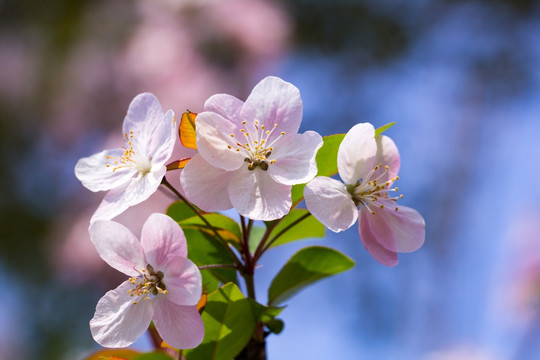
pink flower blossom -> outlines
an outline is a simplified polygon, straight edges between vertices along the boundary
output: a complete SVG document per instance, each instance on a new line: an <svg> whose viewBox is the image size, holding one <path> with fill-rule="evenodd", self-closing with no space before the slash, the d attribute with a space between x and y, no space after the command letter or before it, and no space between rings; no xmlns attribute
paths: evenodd
<svg viewBox="0 0 540 360"><path fill-rule="evenodd" d="M346 135L338 151L338 171L343 182L327 177L317 177L305 186L304 193L307 209L321 222L332 231L339 232L350 228L359 218L359 233L366 250L379 262L388 266L395 266L398 262L397 252L414 252L423 244L425 236L425 224L421 215L415 209L396 205L399 198L388 195L398 191L390 186L396 181L400 163L399 153L393 141L387 136L374 137L375 132L371 123L356 124Z"/></svg>
<svg viewBox="0 0 540 360"><path fill-rule="evenodd" d="M291 187L296 184L305 183L313 178L317 171L315 156L322 143L320 135L313 131L297 134L302 116L302 103L298 89L291 84L276 77L267 77L255 86L245 103L230 95L220 94L210 97L205 104L205 111L198 114L196 126L198 155L193 157L181 174L181 182L188 199L205 211L225 210L234 207L241 215L257 220L271 220L280 218L289 212L291 205Z"/></svg>
<svg viewBox="0 0 540 360"><path fill-rule="evenodd" d="M123 124L123 131L126 143L124 147L104 151L79 160L75 168L75 174L85 187L92 191L109 191L92 217L91 222L100 219L109 220L120 214L128 208L145 200L157 190L166 172L166 163L169 159L173 151L177 135L177 131L172 110L163 113L161 106L155 96L149 93L144 93L136 96L131 103Z"/></svg>
<svg viewBox="0 0 540 360"><path fill-rule="evenodd" d="M90 322L91 334L99 344L106 347L125 347L135 342L137 338L145 332L152 320L164 341L173 347L181 349L194 348L202 342L204 332L203 323L196 307L202 291L200 270L187 257L187 246L183 231L176 222L166 215L155 213L150 216L143 226L140 242L127 228L116 222L105 220L99 220L91 224L89 230L91 239L103 260L116 269L131 277L115 289L108 292L99 300L94 317Z"/></svg>

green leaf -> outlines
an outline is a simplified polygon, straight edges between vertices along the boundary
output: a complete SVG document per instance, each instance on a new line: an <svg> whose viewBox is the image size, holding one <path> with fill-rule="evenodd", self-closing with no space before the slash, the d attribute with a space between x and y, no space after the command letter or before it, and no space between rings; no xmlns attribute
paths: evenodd
<svg viewBox="0 0 540 360"><path fill-rule="evenodd" d="M176 201L169 206L166 212L166 214L176 221L178 222L191 217L195 216L197 214L183 201Z"/></svg>
<svg viewBox="0 0 540 360"><path fill-rule="evenodd" d="M282 320L278 319L273 319L275 320L270 321L265 324L268 329L272 332L276 334L280 334L282 331L284 327L284 323Z"/></svg>
<svg viewBox="0 0 540 360"><path fill-rule="evenodd" d="M187 240L188 250L188 258L194 262L197 266L217 264L226 264L230 265L234 264L223 244L213 236L203 231L188 227L183 229ZM207 289L211 291L215 290L218 286L220 282L224 283L229 281L236 282L236 269L216 268L214 269L205 269L201 270L203 284L208 284Z"/></svg>
<svg viewBox="0 0 540 360"><path fill-rule="evenodd" d="M333 134L335 135L323 136L323 145L317 153L316 160L318 169L317 176L331 176L337 173L337 155L339 147L344 138L345 134ZM305 184L300 184L292 186L292 194L291 192L293 207L302 201Z"/></svg>
<svg viewBox="0 0 540 360"><path fill-rule="evenodd" d="M240 228L236 221L224 215L217 213L210 213L202 215L218 232L224 240L238 244L241 242L242 236ZM204 222L199 216L193 216L180 221L179 223L183 229L192 228L202 230L212 235L214 234L213 232Z"/></svg>
<svg viewBox="0 0 540 360"><path fill-rule="evenodd" d="M285 307L269 306L264 305L259 303L253 299L249 298L249 301L252 308L255 319L255 321L259 321L265 323L272 321L276 316L278 316Z"/></svg>
<svg viewBox="0 0 540 360"><path fill-rule="evenodd" d="M202 316L205 328L205 335L202 343L196 349L184 351L188 360L230 360L240 353L252 337L255 327L255 321L250 303L243 295L235 284L229 283L220 288L208 295L208 301Z"/></svg>
<svg viewBox="0 0 540 360"><path fill-rule="evenodd" d="M379 136L380 135L385 131L391 127L396 124L396 122L392 122L375 129L375 137Z"/></svg>
<svg viewBox="0 0 540 360"><path fill-rule="evenodd" d="M140 352L128 349L104 349L96 352L90 355L89 357L85 358L85 360L133 360L140 355Z"/></svg>
<svg viewBox="0 0 540 360"><path fill-rule="evenodd" d="M331 276L349 269L354 266L354 261L337 250L325 247L317 246L313 246L302 249L293 255L272 281L268 295L269 305L276 305L281 303L294 295L303 288L321 279Z"/></svg>
<svg viewBox="0 0 540 360"><path fill-rule="evenodd" d="M155 351L157 352L148 353L140 355L134 358L133 360L172 360L172 358L164 353L163 352L159 352Z"/></svg>
<svg viewBox="0 0 540 360"><path fill-rule="evenodd" d="M296 240L308 238L325 237L325 226L312 216L307 217L281 235L271 246L273 247L285 244ZM288 226L303 216L310 213L305 209L294 209L289 213L283 219L273 230L270 236L271 239L278 234Z"/></svg>
<svg viewBox="0 0 540 360"><path fill-rule="evenodd" d="M249 251L253 253L256 249L262 239L263 236L266 230L265 228L258 226L254 226L251 230L250 236L249 239Z"/></svg>

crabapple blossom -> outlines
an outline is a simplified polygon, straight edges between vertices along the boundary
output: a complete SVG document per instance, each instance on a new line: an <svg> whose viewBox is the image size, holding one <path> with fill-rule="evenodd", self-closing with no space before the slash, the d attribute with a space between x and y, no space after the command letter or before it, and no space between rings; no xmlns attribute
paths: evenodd
<svg viewBox="0 0 540 360"><path fill-rule="evenodd" d="M106 150L88 157L80 159L75 166L75 174L85 187L92 191L109 191L92 217L91 222L101 219L106 220L111 219L125 211L129 207L135 205L149 198L158 188L166 172L166 164L172 153L176 141L177 133L173 112L170 110L164 113L156 97L149 93L138 94L132 101L123 124L123 131L125 139L125 147Z"/></svg>
<svg viewBox="0 0 540 360"><path fill-rule="evenodd" d="M181 349L194 348L202 342L204 331L203 324L196 305L202 293L201 276L198 267L187 258L187 246L183 231L177 223L166 215L154 213L147 220L143 226L140 242L127 228L116 222L108 220L96 220L89 228L90 237L102 259L114 268L131 277L116 288L106 293L98 302L94 316L90 323L91 334L100 345L108 347L125 347L131 344L146 331L152 320L164 341L173 347Z"/></svg>
<svg viewBox="0 0 540 360"><path fill-rule="evenodd" d="M299 91L295 86L276 77L267 77L257 84L245 102L226 94L217 94L207 100L204 107L205 111L198 114L196 126L198 154L193 157L180 175L182 186L188 199L205 211L227 210L233 207L242 215L255 220L271 220L280 218L290 211L292 185L309 182L316 175L317 171L315 156L322 143L322 137L312 130L298 135L302 114L302 103Z"/></svg>
<svg viewBox="0 0 540 360"><path fill-rule="evenodd" d="M395 266L398 262L397 252L413 252L423 245L425 234L425 224L421 215L415 209L397 205L397 201L404 196L389 195L399 190L390 186L398 179L400 160L397 148L392 140L386 136L375 137L375 130L371 124L363 123L354 126L345 136L338 151L338 166L339 174L343 182L327 177L317 177L307 184L304 190L304 194L307 208L316 218L332 231L339 232L349 228L359 219L359 229L360 237L367 251L379 262L388 266Z"/></svg>

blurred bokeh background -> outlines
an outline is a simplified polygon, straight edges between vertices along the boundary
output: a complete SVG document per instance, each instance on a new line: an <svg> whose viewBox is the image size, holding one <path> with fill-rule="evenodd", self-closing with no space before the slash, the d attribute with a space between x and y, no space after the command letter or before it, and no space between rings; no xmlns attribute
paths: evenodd
<svg viewBox="0 0 540 360"><path fill-rule="evenodd" d="M107 0L0 0L0 284L0 359L80 359L98 348L87 329L98 299L123 279L99 259L87 236L88 221L104 194L91 194L74 178L73 167L79 158L119 144L121 124L130 100L139 92L152 91L166 109L200 111L205 100L214 93L230 93L244 100L256 82L268 75L278 75L299 87L305 104L302 131L313 129L324 135L347 131L355 123L369 121L377 127L392 121L399 123L387 132L401 149L402 165L398 186L405 195L403 204L417 208L426 218L427 232L425 247L413 254L401 254L399 266L389 269L375 262L361 246L356 228L311 242L340 248L357 262L355 269L312 287L292 300L282 314L286 324L283 334L268 339L269 359L484 359L540 359L540 79L540 4L534 0L450 1L422 0L286 0ZM264 298L265 288L282 263L308 240L269 251L257 273L259 294ZM118 219L135 227L152 211L164 211L171 200L162 192ZM135 345L143 349L149 344L143 339Z"/></svg>

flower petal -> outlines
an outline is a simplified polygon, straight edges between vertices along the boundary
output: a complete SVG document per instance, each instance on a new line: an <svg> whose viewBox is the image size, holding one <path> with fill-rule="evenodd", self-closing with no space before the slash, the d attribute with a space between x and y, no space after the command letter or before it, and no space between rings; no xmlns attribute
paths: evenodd
<svg viewBox="0 0 540 360"><path fill-rule="evenodd" d="M152 93L141 93L134 98L130 104L125 118L123 124L123 134L131 139L130 140L136 142L144 153L148 154L159 146L158 139L153 140L156 130L159 135L162 126L171 127L171 122L164 118L164 112L157 98Z"/></svg>
<svg viewBox="0 0 540 360"><path fill-rule="evenodd" d="M423 217L415 210L411 208L403 206L398 206L394 201L383 201L384 208L375 210L375 214L366 218L369 220L372 233L376 236L378 242L388 250L398 252L411 252L416 250L421 247L425 239L425 223ZM394 210L397 206L398 210Z"/></svg>
<svg viewBox="0 0 540 360"><path fill-rule="evenodd" d="M208 111L216 113L229 120L235 123L239 123L240 113L242 107L244 102L240 100L233 96L226 94L217 94L212 96L205 102L204 107L205 111Z"/></svg>
<svg viewBox="0 0 540 360"><path fill-rule="evenodd" d="M302 112L303 106L299 91L295 86L276 77L271 76L265 78L256 85L247 99L241 111L240 118L250 124L257 120L268 129L273 129L275 124L279 125L273 135L269 138L268 142L272 141L282 132L289 134L297 134L302 118Z"/></svg>
<svg viewBox="0 0 540 360"><path fill-rule="evenodd" d="M113 218L120 214L130 207L146 200L157 190L166 171L165 165L160 170L146 174L145 176L140 176L132 179L128 184L111 190L106 195L91 219L91 223L97 220L108 220Z"/></svg>
<svg viewBox="0 0 540 360"><path fill-rule="evenodd" d="M240 138L241 134L232 122L216 113L210 112L203 112L198 115L196 124L197 138L197 147L199 152L205 159L209 163L218 168L229 171L236 170L243 164L244 160L243 156L234 150L239 146L236 145L238 141L244 141L244 139Z"/></svg>
<svg viewBox="0 0 540 360"><path fill-rule="evenodd" d="M169 262L166 267L160 267L159 270L163 271L164 275L163 282L165 284L167 292L166 298L170 301L178 305L196 305L201 297L202 291L202 279L201 274L198 268L193 262L186 258L180 257L176 257L173 261Z"/></svg>
<svg viewBox="0 0 540 360"><path fill-rule="evenodd" d="M130 168L124 167L115 169L113 160L109 158L118 159L123 155L125 150L119 148L117 149L105 150L89 157L81 158L77 163L75 167L75 174L85 187L94 192L109 190L127 183L138 171L134 168Z"/></svg>
<svg viewBox="0 0 540 360"><path fill-rule="evenodd" d="M98 302L94 316L90 322L90 329L93 337L100 345L113 348L124 347L128 346L135 342L147 329L150 324L152 317L152 305L150 301L141 301L133 305L133 299L127 292L134 287L129 281L125 281L117 288L106 293Z"/></svg>
<svg viewBox="0 0 540 360"><path fill-rule="evenodd" d="M143 226L141 234L141 244L146 256L146 261L160 271L172 261L176 261L176 258L187 258L187 243L183 232L180 226L173 219L166 215L157 213L153 213L147 219Z"/></svg>
<svg viewBox="0 0 540 360"><path fill-rule="evenodd" d="M268 221L277 219L282 217L288 213L292 204L291 195L291 186L278 183L273 180L266 171L262 170L258 167L251 171L248 170L247 166L245 166L234 172L229 182L228 190L232 204L240 214L254 220L261 220Z"/></svg>
<svg viewBox="0 0 540 360"><path fill-rule="evenodd" d="M323 143L321 136L317 133L313 131L308 131L302 134L295 134L290 136L287 142L276 144L275 149L269 160L275 159L276 163L270 165L268 169L269 175L277 182L288 185L292 185L309 182L317 173L316 153Z"/></svg>
<svg viewBox="0 0 540 360"><path fill-rule="evenodd" d="M98 253L103 260L112 267L128 275L133 276L140 275L134 268L141 269L146 265L146 261L143 249L137 238L131 232L128 228L114 221L102 220L98 220L91 224L89 228L90 239L95 246Z"/></svg>
<svg viewBox="0 0 540 360"><path fill-rule="evenodd" d="M381 183L385 182L390 179L395 177L398 173L400 166L400 156L397 147L391 138L384 135L376 137L377 149L377 153L376 157L375 164L383 164L383 167L376 171L372 178L376 178L384 172L384 165L387 165L389 167L388 172L377 182Z"/></svg>
<svg viewBox="0 0 540 360"><path fill-rule="evenodd" d="M374 135L374 129L372 125L368 123L363 123L353 126L345 136L338 151L338 168L341 179L347 184L355 184L359 179L364 177L373 169L375 162L375 158L377 151L377 147Z"/></svg>
<svg viewBox="0 0 540 360"><path fill-rule="evenodd" d="M158 169L166 163L170 159L176 143L178 129L174 117L173 112L169 109L162 117L160 121L153 130L152 133L145 135L145 139L148 135L148 144L149 154L152 160L152 169Z"/></svg>
<svg viewBox="0 0 540 360"><path fill-rule="evenodd" d="M188 199L203 210L208 211L226 210L232 208L232 206L227 189L229 180L232 173L215 167L210 164L199 154L194 156L182 171L180 178L183 189Z"/></svg>
<svg viewBox="0 0 540 360"><path fill-rule="evenodd" d="M329 229L335 232L339 232L347 229L352 226L357 219L358 215L358 211L353 201L344 184L337 180L327 177L317 177L308 183L304 189L304 194L306 206L310 213Z"/></svg>
<svg viewBox="0 0 540 360"><path fill-rule="evenodd" d="M378 238L373 231L372 227L373 223L371 218L373 215L366 209L359 210L359 232L361 240L365 248L372 256L375 260L384 265L392 267L399 263L398 259L397 252L391 251L382 246L378 241Z"/></svg>
<svg viewBox="0 0 540 360"><path fill-rule="evenodd" d="M177 349L190 349L197 346L202 342L204 335L204 326L200 314L195 306L185 306L177 305L169 301L160 299L154 309L153 321L158 332L166 343Z"/></svg>

